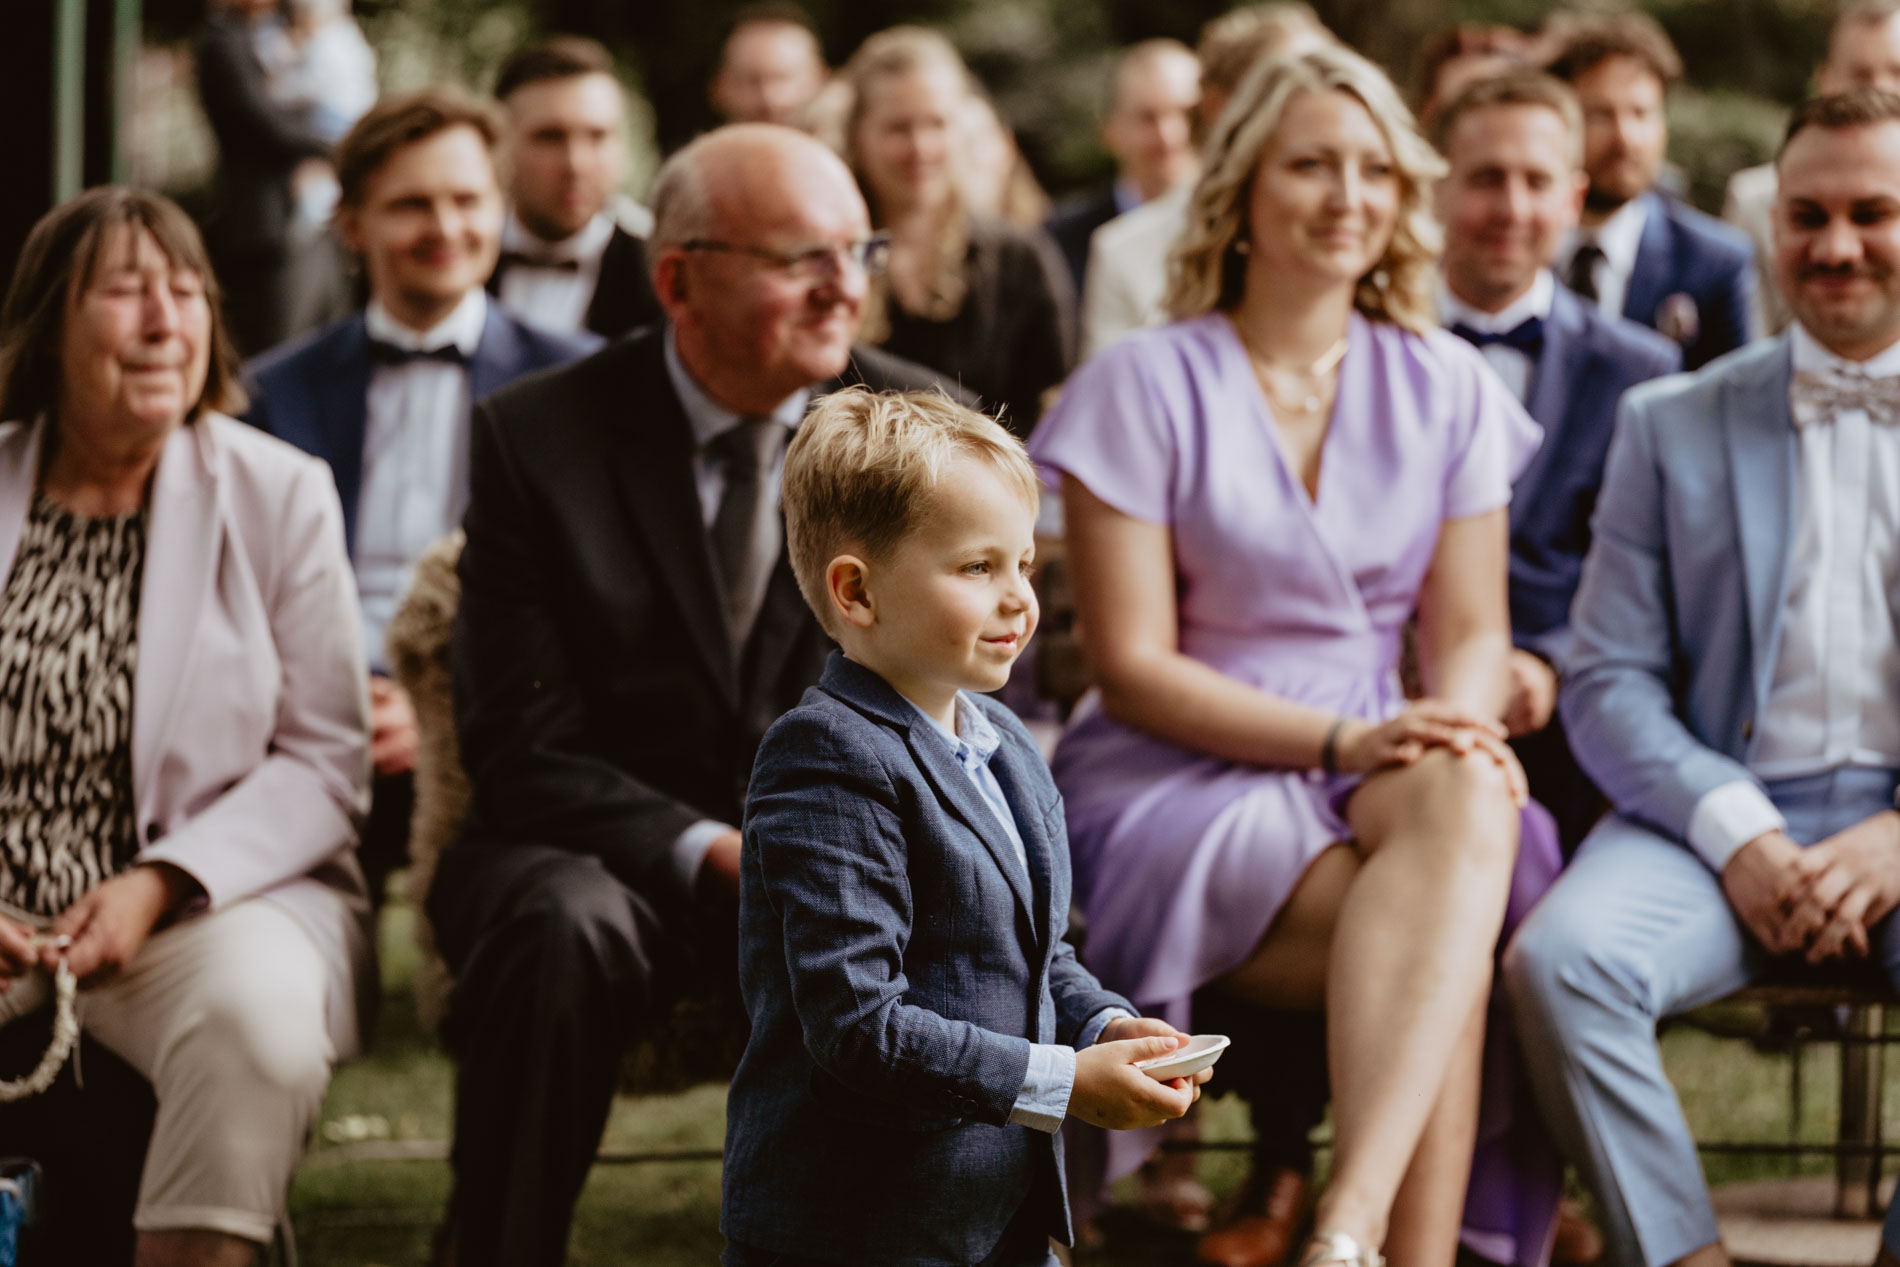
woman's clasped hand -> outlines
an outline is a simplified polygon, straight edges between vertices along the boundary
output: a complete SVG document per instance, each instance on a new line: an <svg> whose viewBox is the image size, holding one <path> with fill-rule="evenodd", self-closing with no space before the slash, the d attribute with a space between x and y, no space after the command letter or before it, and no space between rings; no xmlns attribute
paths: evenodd
<svg viewBox="0 0 1900 1267"><path fill-rule="evenodd" d="M1528 788L1522 768L1507 742L1504 724L1453 702L1428 698L1412 701L1394 717L1380 723L1346 720L1336 743L1337 765L1342 772L1368 774L1383 769L1413 765L1433 747L1443 747L1459 755L1480 754L1494 761L1506 774L1514 801L1520 808L1528 801Z"/></svg>

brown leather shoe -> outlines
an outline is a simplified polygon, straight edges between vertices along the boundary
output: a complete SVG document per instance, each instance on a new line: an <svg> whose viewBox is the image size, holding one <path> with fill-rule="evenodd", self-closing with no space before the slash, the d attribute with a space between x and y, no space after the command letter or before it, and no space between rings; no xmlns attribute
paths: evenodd
<svg viewBox="0 0 1900 1267"><path fill-rule="evenodd" d="M1552 1262L1567 1267L1582 1267L1599 1262L1603 1256L1605 1245L1601 1234L1574 1201L1566 1199L1559 1206L1553 1237Z"/></svg>
<svg viewBox="0 0 1900 1267"><path fill-rule="evenodd" d="M1199 1240L1197 1248L1198 1261L1222 1267L1279 1267L1294 1247L1311 1214L1309 1178L1289 1168L1274 1171L1263 1183L1248 1182L1250 1194L1264 1193L1264 1199L1244 1201L1235 1214Z"/></svg>

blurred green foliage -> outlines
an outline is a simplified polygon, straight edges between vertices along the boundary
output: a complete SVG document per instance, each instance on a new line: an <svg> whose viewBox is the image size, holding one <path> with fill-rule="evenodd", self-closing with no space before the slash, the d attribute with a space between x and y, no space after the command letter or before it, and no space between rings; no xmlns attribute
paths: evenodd
<svg viewBox="0 0 1900 1267"><path fill-rule="evenodd" d="M870 32L903 20L942 26L951 33L1018 132L1022 149L1046 185L1057 194L1099 182L1109 170L1095 135L1102 91L1115 48L1138 39L1167 34L1191 43L1203 22L1230 7L1229 0L804 0L830 60L841 63ZM505 51L533 35L566 30L598 37L621 57L629 84L651 106L647 134L662 153L715 123L704 92L729 24L743 0L358 0L356 10L383 53L386 84L399 88L446 76L485 89ZM1782 114L1802 97L1824 46L1832 5L1825 0L1643 0L1679 44L1692 86L1672 103L1673 158L1688 173L1692 195L1705 206L1717 203L1727 171L1770 154ZM1417 51L1427 37L1457 21L1498 22L1532 30L1558 8L1545 0L1312 0L1324 19L1342 36L1387 66L1401 86L1412 88ZM182 38L200 21L205 0L145 0L148 30L155 41ZM1583 0L1582 8L1604 8L1607 0Z"/></svg>

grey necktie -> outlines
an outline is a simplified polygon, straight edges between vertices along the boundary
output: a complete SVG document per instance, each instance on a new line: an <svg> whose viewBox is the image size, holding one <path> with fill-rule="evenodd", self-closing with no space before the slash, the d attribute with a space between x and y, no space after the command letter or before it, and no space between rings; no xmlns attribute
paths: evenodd
<svg viewBox="0 0 1900 1267"><path fill-rule="evenodd" d="M782 529L768 478L785 438L786 427L772 418L747 417L714 441L713 448L724 464L725 491L712 527L713 552L719 575L736 658L740 656L750 636L781 549Z"/></svg>

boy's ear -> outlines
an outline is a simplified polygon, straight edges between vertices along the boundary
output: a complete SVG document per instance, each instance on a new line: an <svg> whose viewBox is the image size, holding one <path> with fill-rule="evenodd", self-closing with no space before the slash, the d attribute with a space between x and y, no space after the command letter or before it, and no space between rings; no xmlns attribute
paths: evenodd
<svg viewBox="0 0 1900 1267"><path fill-rule="evenodd" d="M826 597L835 615L847 625L858 628L869 628L875 621L875 612L868 586L868 566L855 555L839 555L828 564L825 574Z"/></svg>

